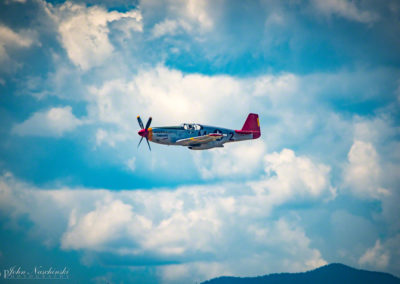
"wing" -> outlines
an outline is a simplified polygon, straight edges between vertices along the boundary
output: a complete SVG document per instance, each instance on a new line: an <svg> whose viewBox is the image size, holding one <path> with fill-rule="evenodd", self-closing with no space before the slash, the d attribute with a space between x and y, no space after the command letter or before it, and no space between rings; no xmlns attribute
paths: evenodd
<svg viewBox="0 0 400 284"><path fill-rule="evenodd" d="M183 139L177 140L175 143L179 145L185 146L189 146L196 145L205 144L215 140L219 139L225 135L218 133L210 133L210 134L194 137Z"/></svg>

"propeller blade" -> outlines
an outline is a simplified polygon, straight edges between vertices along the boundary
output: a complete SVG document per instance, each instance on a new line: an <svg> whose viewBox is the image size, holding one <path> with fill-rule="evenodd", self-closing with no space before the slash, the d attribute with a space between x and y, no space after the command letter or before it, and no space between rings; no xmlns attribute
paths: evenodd
<svg viewBox="0 0 400 284"><path fill-rule="evenodd" d="M148 129L152 121L152 117L149 117L148 122L147 120L146 127L144 128Z"/></svg>
<svg viewBox="0 0 400 284"><path fill-rule="evenodd" d="M138 144L137 149L139 147L143 139L143 136L142 136L139 143Z"/></svg>
<svg viewBox="0 0 400 284"><path fill-rule="evenodd" d="M137 116L137 118L139 125L141 128L142 129L144 129L144 126L142 121L140 117L141 116Z"/></svg>
<svg viewBox="0 0 400 284"><path fill-rule="evenodd" d="M148 140L146 136L146 141L148 145L150 152L151 150L151 148Z"/></svg>

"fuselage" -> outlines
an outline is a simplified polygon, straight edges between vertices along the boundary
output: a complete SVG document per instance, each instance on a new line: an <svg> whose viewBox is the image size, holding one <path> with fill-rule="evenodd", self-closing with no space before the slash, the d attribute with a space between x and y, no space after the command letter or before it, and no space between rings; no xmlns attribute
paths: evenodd
<svg viewBox="0 0 400 284"><path fill-rule="evenodd" d="M223 147L224 143L240 141L253 139L253 134L239 134L234 130L221 127L203 125L199 124L184 124L180 126L170 126L149 128L148 138L151 142L167 145L180 145L175 142L183 139L197 137L209 134L214 133L222 134L221 138L214 141L211 141L205 144L194 144L188 147L193 150L199 150L208 149L216 147Z"/></svg>

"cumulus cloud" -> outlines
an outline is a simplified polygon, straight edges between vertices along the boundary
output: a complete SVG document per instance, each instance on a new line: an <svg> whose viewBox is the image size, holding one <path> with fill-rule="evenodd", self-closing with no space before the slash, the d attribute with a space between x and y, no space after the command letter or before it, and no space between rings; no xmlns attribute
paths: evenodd
<svg viewBox="0 0 400 284"><path fill-rule="evenodd" d="M12 130L13 133L19 135L24 136L30 136L28 135L38 136L61 137L64 133L72 131L77 127L83 124L83 121L75 117L70 106L63 107L55 107L48 110L36 112L33 115L23 122L14 126Z"/></svg>
<svg viewBox="0 0 400 284"><path fill-rule="evenodd" d="M358 261L359 265L367 269L378 269L387 271L391 271L397 275L398 275L398 268L400 264L400 249L399 251L400 235L397 230L397 233L392 236L385 238L381 238L377 239L373 245L365 250L365 251L360 257Z"/></svg>
<svg viewBox="0 0 400 284"><path fill-rule="evenodd" d="M319 195L329 184L329 180L328 176L330 169L328 166L321 164L314 164L308 157L297 157L293 151L285 148L281 153L276 153L270 154L265 157L266 165L266 171L269 173L274 173L277 175L271 179L282 187L287 189L298 186L309 189L309 193L315 196Z"/></svg>
<svg viewBox="0 0 400 284"><path fill-rule="evenodd" d="M399 130L393 123L389 117L386 115L380 115L372 119L368 119L355 117L354 128L353 132L354 140L348 152L347 157L348 161L345 166L343 174L344 186L355 195L359 197L377 199L386 202L387 199L395 199L397 195L398 179L394 172L396 173L400 159L396 152L398 145L396 140Z"/></svg>
<svg viewBox="0 0 400 284"><path fill-rule="evenodd" d="M398 268L400 264L400 252L399 250L400 236L398 233L394 235L385 239L377 239L374 245L366 250L361 256L358 261L359 265L368 269L380 269L388 271L392 271L398 275Z"/></svg>
<svg viewBox="0 0 400 284"><path fill-rule="evenodd" d="M248 254L234 247L234 243L231 248L232 252L238 258L232 259L223 259L220 261L195 261L187 263L168 265L160 267L161 275L163 282L170 283L184 283L190 279L208 279L222 275L247 276L256 276L269 273L285 271L296 272L313 267L319 267L326 264L320 253L317 249L310 248L310 240L305 234L304 230L300 227L284 219L279 219L263 227L249 226L247 233L252 235L251 247L246 245L240 240L236 240L246 247L251 250L257 250L257 253ZM259 269L260 263L263 263L264 269Z"/></svg>
<svg viewBox="0 0 400 284"><path fill-rule="evenodd" d="M198 74L185 74L176 70L172 70L159 65L156 69L142 70L135 76L129 80L120 79L108 81L99 87L93 86L89 89L90 95L88 111L90 116L97 121L104 123L111 123L117 125L119 129L129 137L137 127L132 121L136 121L137 114L153 116L153 124L161 125L166 124L179 124L183 122L192 122L211 123L215 125L228 127L232 122L238 122L232 128L241 126L250 109L248 102L248 98L243 96L240 82L228 76L209 76ZM238 104L230 104L229 109L226 104L227 101L241 102ZM219 114L224 111L224 117Z"/></svg>
<svg viewBox="0 0 400 284"><path fill-rule="evenodd" d="M376 22L380 17L374 12L369 11L361 9L356 6L356 1L340 0L313 0L312 2L317 11L323 14L328 16L335 15L340 16L349 20L355 21L363 23L368 23L370 24Z"/></svg>
<svg viewBox="0 0 400 284"><path fill-rule="evenodd" d="M86 249L97 250L106 243L110 243L114 240L121 240L126 234L131 235L128 229L137 230L139 232L145 233L145 229L151 227L151 222L139 216L134 216L131 205L126 204L119 200L113 200L104 204L98 204L94 210L81 217L78 221L76 216L72 214L69 220L69 224L70 230L63 235L61 242L61 246L64 248L79 249L84 248ZM141 239L146 236L143 234L140 236L135 237Z"/></svg>
<svg viewBox="0 0 400 284"><path fill-rule="evenodd" d="M92 67L101 65L113 53L114 49L108 35L110 31L108 24L123 20L125 25L116 25L122 32L128 35L130 30L138 32L142 32L142 17L140 12L136 10L131 10L124 13L115 11L108 11L101 7L97 6L88 7L81 4L76 4L68 1L63 4L58 6L53 6L49 5L49 10L50 15L58 25L58 31L60 35L61 42L67 53L70 60L77 66L86 71Z"/></svg>
<svg viewBox="0 0 400 284"><path fill-rule="evenodd" d="M35 235L42 239L40 232L46 233L53 231L50 237L46 235L47 244L58 243L63 249L74 250L82 250L95 253L109 253L122 259L135 259L137 265L141 265L140 259L157 263L165 261L182 263L176 266L163 266L159 268L163 279L173 283L186 281L193 273L203 280L221 273L228 273L238 275L259 274L276 271L298 271L317 267L326 263L318 250L314 249L303 228L298 225L295 219L282 217L271 220L265 207L279 206L274 199L264 200L263 204L248 204L247 200L255 200L263 197L246 184L231 184L185 187L147 191L133 190L116 192L104 190L67 189L43 190L21 182L8 174L1 177L0 187L1 211L16 220L21 216L27 216L34 223ZM244 210L245 206L258 206L259 212ZM273 263L269 268L264 267L266 262ZM50 211L57 212L57 216L47 213ZM43 207L43 202L50 205ZM57 226L53 225L57 218Z"/></svg>
<svg viewBox="0 0 400 284"><path fill-rule="evenodd" d="M266 154L264 158L265 164L265 170L267 177L263 180L252 184L254 190L263 197L270 202L278 204L291 200L308 199L317 198L323 196L328 199L336 197L336 189L330 183L330 167L326 165L316 163L307 157L295 155L294 151L288 149L284 149L279 153Z"/></svg>
<svg viewBox="0 0 400 284"><path fill-rule="evenodd" d="M266 150L266 146L262 139L257 140L245 143L238 143L226 144L226 147L221 149L214 149L213 151L201 152L197 152L193 153L196 165L200 173L204 179L211 179L217 177L227 177L234 178L259 175L260 165Z"/></svg>
<svg viewBox="0 0 400 284"><path fill-rule="evenodd" d="M375 200L381 202L382 208L382 213L374 217L385 222L395 231L400 229L400 223L398 218L393 217L400 213L400 209L397 205L400 199L399 186L400 181L397 172L399 171L400 157L396 152L400 144L396 141L399 130L388 117L386 115L376 117L372 119L364 119L356 117L354 125L354 140L347 154L347 161L343 168L343 179L341 187L341 192L349 192L360 199Z"/></svg>
<svg viewBox="0 0 400 284"><path fill-rule="evenodd" d="M160 65L154 68L142 69L133 78L110 80L99 86L91 86L89 90L90 96L86 97L89 103L88 109L92 118L100 122L116 124L122 130L132 133L131 122L135 120L138 113L144 113L154 118L153 123L177 124L187 121L236 128L240 128L248 113L263 110L270 116L275 116L285 124L284 128L286 133L303 131L305 127L312 127L314 118L308 113L303 113L302 109L309 107L309 100L299 93L304 91L308 78L302 78L293 74L267 75L244 79L223 75L210 76L199 74L186 74L180 71ZM310 88L310 96L314 96L316 92L315 88ZM295 106L296 114L292 113Z"/></svg>
<svg viewBox="0 0 400 284"><path fill-rule="evenodd" d="M385 194L386 190L380 187L381 169L379 164L378 155L375 149L371 143L355 140L348 154L348 159L349 163L345 170L345 182L353 193L362 197L377 197L381 194Z"/></svg>
<svg viewBox="0 0 400 284"><path fill-rule="evenodd" d="M381 269L383 269L387 267L389 260L389 252L384 249L381 245L381 243L379 239L375 243L374 247L367 249L367 251L360 257L359 262L360 265L372 264L373 267L378 267Z"/></svg>

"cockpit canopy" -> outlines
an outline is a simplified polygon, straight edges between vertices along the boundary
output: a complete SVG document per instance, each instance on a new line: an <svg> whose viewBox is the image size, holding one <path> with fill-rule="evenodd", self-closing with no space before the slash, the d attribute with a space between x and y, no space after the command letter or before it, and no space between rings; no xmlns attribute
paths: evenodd
<svg viewBox="0 0 400 284"><path fill-rule="evenodd" d="M185 123L181 125L183 126L182 127L186 130L201 130L202 128L202 126L198 124L193 124Z"/></svg>

